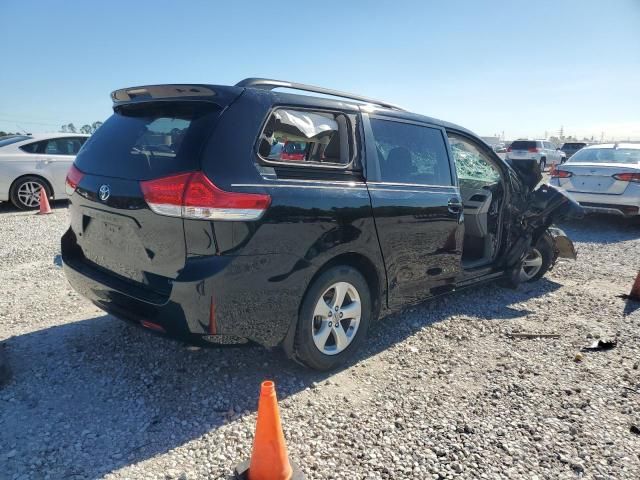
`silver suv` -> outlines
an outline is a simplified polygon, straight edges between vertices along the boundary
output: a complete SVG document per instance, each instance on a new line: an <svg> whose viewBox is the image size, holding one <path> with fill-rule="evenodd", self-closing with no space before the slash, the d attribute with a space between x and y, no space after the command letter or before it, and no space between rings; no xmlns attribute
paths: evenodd
<svg viewBox="0 0 640 480"><path fill-rule="evenodd" d="M557 165L563 163L566 158L566 154L557 148L552 142L545 140L515 140L507 150L506 156L506 160L528 160L535 159L539 164L543 171L547 165Z"/></svg>

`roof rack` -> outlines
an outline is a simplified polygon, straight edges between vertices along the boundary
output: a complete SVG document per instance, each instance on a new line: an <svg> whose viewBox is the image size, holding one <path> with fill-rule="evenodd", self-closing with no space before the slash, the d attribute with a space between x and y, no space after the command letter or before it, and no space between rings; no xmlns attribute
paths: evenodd
<svg viewBox="0 0 640 480"><path fill-rule="evenodd" d="M362 96L316 86L292 82L261 78L247 78L237 83L236 87L243 87L258 88L268 90L272 90L276 88L285 88L310 92L344 98L359 101L384 107L397 110L405 110L396 105Z"/></svg>

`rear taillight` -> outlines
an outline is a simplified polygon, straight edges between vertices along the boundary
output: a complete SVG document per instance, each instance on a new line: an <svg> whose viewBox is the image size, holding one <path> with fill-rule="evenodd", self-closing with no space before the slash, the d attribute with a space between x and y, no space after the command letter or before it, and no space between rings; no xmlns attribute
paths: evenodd
<svg viewBox="0 0 640 480"><path fill-rule="evenodd" d="M640 173L634 173L628 172L630 173L624 173L614 174L612 177L617 180L631 182L640 183Z"/></svg>
<svg viewBox="0 0 640 480"><path fill-rule="evenodd" d="M572 177L573 173L568 171L562 170L556 170L552 173L551 178L567 178Z"/></svg>
<svg viewBox="0 0 640 480"><path fill-rule="evenodd" d="M84 176L84 173L82 172L73 165L72 165L66 176L65 187L66 193L71 196L76 190L78 185Z"/></svg>
<svg viewBox="0 0 640 480"><path fill-rule="evenodd" d="M231 192L223 191L216 186L201 172L196 172L176 175L155 180L145 181L140 183L145 200L153 212L163 215L195 219L224 220L258 220L270 205L271 199L269 195L262 194Z"/></svg>
<svg viewBox="0 0 640 480"><path fill-rule="evenodd" d="M531 153L538 153L538 151L539 151L537 147L530 147L529 149L528 147L528 152Z"/></svg>

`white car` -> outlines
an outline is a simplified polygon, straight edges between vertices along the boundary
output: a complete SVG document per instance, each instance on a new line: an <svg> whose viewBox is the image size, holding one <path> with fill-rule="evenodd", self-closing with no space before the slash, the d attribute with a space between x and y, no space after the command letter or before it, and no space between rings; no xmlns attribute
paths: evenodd
<svg viewBox="0 0 640 480"><path fill-rule="evenodd" d="M570 194L588 212L597 212L629 217L640 215L640 144L626 143L593 145L583 148L576 153L560 168L552 175L551 184L562 188Z"/></svg>
<svg viewBox="0 0 640 480"><path fill-rule="evenodd" d="M547 140L516 140L508 147L505 159L513 161L522 160L530 160L534 159L540 166L543 171L546 166L563 164L566 159L566 154L555 145Z"/></svg>
<svg viewBox="0 0 640 480"><path fill-rule="evenodd" d="M17 135L0 139L0 201L10 201L19 209L33 209L39 207L39 199L40 189L44 187L49 199L66 199L65 186L66 175L74 160L76 155L89 136L81 134L59 133L51 134L25 135Z"/></svg>

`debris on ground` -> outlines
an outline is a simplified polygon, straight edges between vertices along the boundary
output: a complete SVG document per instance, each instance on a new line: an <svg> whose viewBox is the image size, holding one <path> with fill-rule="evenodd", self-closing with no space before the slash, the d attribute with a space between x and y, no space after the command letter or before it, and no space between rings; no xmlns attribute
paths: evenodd
<svg viewBox="0 0 640 480"><path fill-rule="evenodd" d="M582 348L582 351L588 352L597 351L607 351L612 349L617 346L617 339L604 340L600 339L587 346Z"/></svg>
<svg viewBox="0 0 640 480"><path fill-rule="evenodd" d="M534 333L512 333L508 335L513 338L529 339L544 338L556 339L561 337L561 335L557 334Z"/></svg>

